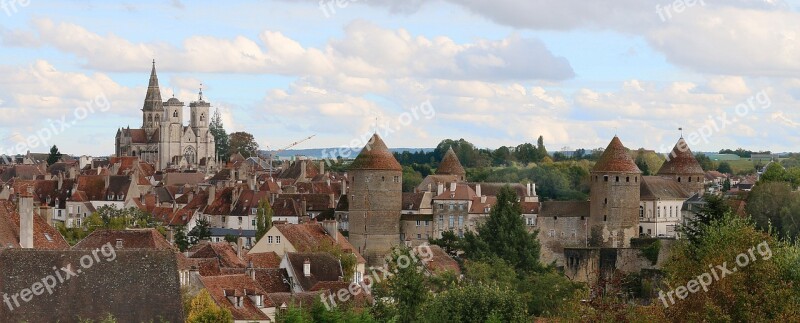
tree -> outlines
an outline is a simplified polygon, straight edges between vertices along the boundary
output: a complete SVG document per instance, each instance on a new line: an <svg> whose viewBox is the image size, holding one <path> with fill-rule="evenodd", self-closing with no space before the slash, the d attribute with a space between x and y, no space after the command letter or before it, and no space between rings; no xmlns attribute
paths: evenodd
<svg viewBox="0 0 800 323"><path fill-rule="evenodd" d="M418 321L420 310L429 297L429 291L426 285L426 279L422 265L417 257L412 257L410 248L403 246L398 246L393 248L388 261L388 272L395 273L373 290L376 305L373 309L373 313L379 321L395 321L403 323L414 322Z"/></svg>
<svg viewBox="0 0 800 323"><path fill-rule="evenodd" d="M694 155L703 170L704 171L708 171L712 169L713 169L714 164L709 157L702 153L698 153Z"/></svg>
<svg viewBox="0 0 800 323"><path fill-rule="evenodd" d="M642 176L647 176L651 175L648 164L647 163L644 158L644 156L640 154L636 158L635 162L638 167L642 172Z"/></svg>
<svg viewBox="0 0 800 323"><path fill-rule="evenodd" d="M256 156L259 148L258 144L255 140L252 134L245 132L235 132L230 134L229 139L228 155L230 156L237 153L241 154L244 158L248 158L252 156Z"/></svg>
<svg viewBox="0 0 800 323"><path fill-rule="evenodd" d="M179 226L175 228L175 233L174 238L176 246L178 247L181 252L187 251L191 244L187 235L185 231L186 231L184 226Z"/></svg>
<svg viewBox="0 0 800 323"><path fill-rule="evenodd" d="M485 322L493 320L497 322L528 322L529 318L524 303L515 290L507 288L499 288L495 286L483 284L470 284L445 291L429 301L423 308L421 321L428 322Z"/></svg>
<svg viewBox="0 0 800 323"><path fill-rule="evenodd" d="M50 152L48 156L47 161L48 166L52 165L57 162L61 159L62 155L56 145L53 145L50 150Z"/></svg>
<svg viewBox="0 0 800 323"><path fill-rule="evenodd" d="M728 162L724 162L724 161L720 163L717 168L717 171L724 174L734 174L733 170L731 166Z"/></svg>
<svg viewBox="0 0 800 323"><path fill-rule="evenodd" d="M794 239L800 235L800 192L793 192L789 183L783 182L765 182L755 186L748 196L746 207L747 213L751 215L755 223L758 228L766 231L773 230L781 237Z"/></svg>
<svg viewBox="0 0 800 323"><path fill-rule="evenodd" d="M210 222L205 217L201 217L197 219L197 223L188 234L191 245L197 244L201 240L207 239L211 237Z"/></svg>
<svg viewBox="0 0 800 323"><path fill-rule="evenodd" d="M265 197L259 201L257 212L256 224L257 228L256 233L256 241L260 240L272 227L272 221L273 211L269 202Z"/></svg>
<svg viewBox="0 0 800 323"><path fill-rule="evenodd" d="M211 297L207 290L203 289L192 299L189 312L186 321L188 323L210 323L233 322L233 317L230 311L217 305Z"/></svg>
<svg viewBox="0 0 800 323"><path fill-rule="evenodd" d="M731 187L731 183L729 178L726 178L724 182L723 183L722 191L725 192L726 192L730 191Z"/></svg>
<svg viewBox="0 0 800 323"><path fill-rule="evenodd" d="M484 259L494 255L506 261L518 270L525 272L541 271L542 267L539 261L540 244L536 237L536 233L529 233L524 222L516 192L507 185L500 190L497 196L497 201L486 222L478 226L476 235L470 232L465 235L465 251L469 259Z"/></svg>
<svg viewBox="0 0 800 323"><path fill-rule="evenodd" d="M797 262L800 258L800 251L796 245L782 242L769 234L754 227L753 222L727 212L723 218L712 221L703 235L694 242L677 240L672 250L670 258L664 267L667 283L676 291L670 298L666 285L656 302L664 304L668 321L679 322L740 322L797 321L800 317L800 292L795 288L798 277ZM692 291L692 280L697 288L692 292L685 292L686 298L679 298L681 285ZM696 284L706 278L710 285L701 289ZM720 278L712 279L710 266L717 266L713 273ZM719 267L725 267L733 272L726 275Z"/></svg>
<svg viewBox="0 0 800 323"><path fill-rule="evenodd" d="M536 162L541 161L546 157L548 157L548 153L544 145L543 138L544 137L540 135L537 140L537 158Z"/></svg>
<svg viewBox="0 0 800 323"><path fill-rule="evenodd" d="M787 181L787 175L786 171L781 164L777 163L770 163L766 168L763 174L759 177L759 182L783 182Z"/></svg>
<svg viewBox="0 0 800 323"><path fill-rule="evenodd" d="M683 228L683 232L688 240L696 244L704 234L710 224L716 220L723 219L724 215L731 212L730 206L722 197L715 195L705 195L704 198L705 203L698 212L695 213L693 217L688 218L686 224Z"/></svg>
<svg viewBox="0 0 800 323"><path fill-rule="evenodd" d="M209 129L214 138L215 144L215 151L216 155L221 157L222 161L227 161L229 156L228 154L229 150L229 137L224 128L221 116L219 109L216 109L212 117L210 122Z"/></svg>
<svg viewBox="0 0 800 323"><path fill-rule="evenodd" d="M438 245L447 253L452 257L457 258L460 251L462 251L460 239L456 235L452 230L442 232L440 239L434 239L430 238L428 242L432 245Z"/></svg>

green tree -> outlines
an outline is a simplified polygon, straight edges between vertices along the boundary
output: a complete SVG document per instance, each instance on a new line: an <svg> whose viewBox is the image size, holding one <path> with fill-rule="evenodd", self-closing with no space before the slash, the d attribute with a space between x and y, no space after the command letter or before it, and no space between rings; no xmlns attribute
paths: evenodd
<svg viewBox="0 0 800 323"><path fill-rule="evenodd" d="M244 158L248 158L252 156L256 156L259 148L258 144L255 140L252 134L245 132L234 132L229 135L228 157L237 153L241 154Z"/></svg>
<svg viewBox="0 0 800 323"><path fill-rule="evenodd" d="M724 182L723 183L722 191L725 192L726 192L730 191L731 187L731 184L730 179L726 178Z"/></svg>
<svg viewBox="0 0 800 323"><path fill-rule="evenodd" d="M720 163L717 168L717 171L724 174L734 174L734 172L731 166L728 162L723 161L723 162Z"/></svg>
<svg viewBox="0 0 800 323"><path fill-rule="evenodd" d="M233 322L233 317L230 311L217 305L210 295L207 290L203 289L192 299L189 313L188 311L186 322L189 323L216 323Z"/></svg>
<svg viewBox="0 0 800 323"><path fill-rule="evenodd" d="M647 176L651 175L648 164L647 163L644 158L644 156L640 154L636 158L635 162L638 167L642 172L642 176Z"/></svg>
<svg viewBox="0 0 800 323"><path fill-rule="evenodd" d="M457 258L460 252L462 251L461 242L457 235L451 230L442 232L441 238L437 239L429 238L429 243L432 245L438 245L447 253L452 257Z"/></svg>
<svg viewBox="0 0 800 323"><path fill-rule="evenodd" d="M703 170L704 171L708 171L713 169L714 164L709 157L702 153L698 153L694 155Z"/></svg>
<svg viewBox="0 0 800 323"><path fill-rule="evenodd" d="M385 286L374 289L375 306L373 312L379 321L390 321L395 320L402 323L414 322L418 321L421 308L430 297L423 268L421 263L416 256L412 257L410 248L403 246L397 246L392 249L388 262L388 272L395 274L380 283Z"/></svg>
<svg viewBox="0 0 800 323"><path fill-rule="evenodd" d="M209 129L211 133L214 138L215 144L215 151L216 155L220 157L222 161L227 161L229 156L228 154L229 150L229 137L224 128L223 123L219 109L216 109L210 121Z"/></svg>
<svg viewBox="0 0 800 323"><path fill-rule="evenodd" d="M517 193L507 185L498 192L497 201L486 222L478 226L477 235L469 232L465 236L465 251L469 259L483 259L496 256L506 261L518 270L525 272L539 271L543 268L539 262L540 245L535 233L529 233L523 219L517 195Z"/></svg>
<svg viewBox="0 0 800 323"><path fill-rule="evenodd" d="M416 187L423 181L422 175L411 166L403 166L402 181L402 188L403 192L413 192Z"/></svg>
<svg viewBox="0 0 800 323"><path fill-rule="evenodd" d="M525 305L520 296L515 290L507 288L500 288L496 286L477 283L479 284L471 284L447 290L439 294L424 305L421 317L423 322L486 322L492 320L503 322L528 322L529 318Z"/></svg>
<svg viewBox="0 0 800 323"><path fill-rule="evenodd" d="M704 198L705 203L698 212L686 220L686 224L683 228L683 232L686 238L693 243L698 243L710 224L716 220L722 219L724 215L731 212L730 205L722 197L715 195L705 195Z"/></svg>
<svg viewBox="0 0 800 323"><path fill-rule="evenodd" d="M692 286L691 281L701 281L704 274L711 283L708 288L692 293L682 299L673 294L674 303L669 299L666 286L657 302L669 306L664 310L669 321L692 322L747 322L798 321L800 317L800 292L796 287L798 275L797 265L800 253L797 246L784 243L767 233L759 230L748 220L727 212L723 218L712 221L703 235L694 243L684 240L677 240L673 248L670 259L664 267L668 286ZM721 278L712 280L709 267L713 265L722 266L734 271L724 276L718 266L715 272ZM747 265L740 265L745 256Z"/></svg>
<svg viewBox="0 0 800 323"><path fill-rule="evenodd" d="M542 161L545 157L548 157L548 153L545 147L543 139L543 136L540 135L537 140L537 150L536 148L537 154L537 159L534 161L538 162Z"/></svg>
<svg viewBox="0 0 800 323"><path fill-rule="evenodd" d="M50 150L50 152L47 159L47 164L48 166L52 165L57 162L61 159L62 155L56 145L53 145Z"/></svg>
<svg viewBox="0 0 800 323"><path fill-rule="evenodd" d="M257 228L256 233L256 241L260 240L272 227L272 223L273 211L269 202L266 198L259 200L257 212L256 224Z"/></svg>
<svg viewBox="0 0 800 323"><path fill-rule="evenodd" d="M189 233L188 235L191 245L197 244L201 240L207 239L211 237L210 223L209 220L203 217L199 217L196 224Z"/></svg>
<svg viewBox="0 0 800 323"><path fill-rule="evenodd" d="M783 182L765 182L755 186L748 196L746 207L747 213L751 215L758 228L766 231L773 230L780 236L785 238L796 239L800 234L800 192L793 192L789 183Z"/></svg>
<svg viewBox="0 0 800 323"><path fill-rule="evenodd" d="M179 249L182 252L186 251L191 245L191 244L187 235L186 234L186 230L184 226L178 226L174 229L175 231L174 239L176 245Z"/></svg>
<svg viewBox="0 0 800 323"><path fill-rule="evenodd" d="M770 163L766 168L763 174L759 177L759 182L787 182L787 175L786 171L783 166L779 163Z"/></svg>

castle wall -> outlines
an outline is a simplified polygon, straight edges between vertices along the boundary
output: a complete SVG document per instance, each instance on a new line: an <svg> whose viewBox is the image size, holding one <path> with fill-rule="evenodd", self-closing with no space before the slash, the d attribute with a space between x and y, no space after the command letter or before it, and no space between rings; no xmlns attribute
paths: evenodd
<svg viewBox="0 0 800 323"><path fill-rule="evenodd" d="M366 259L368 265L380 265L384 263L383 257L389 254L392 247L401 243L400 238L400 223L402 196L402 175L400 171L380 170L352 170L349 205L350 209L349 220L349 238L351 243Z"/></svg>

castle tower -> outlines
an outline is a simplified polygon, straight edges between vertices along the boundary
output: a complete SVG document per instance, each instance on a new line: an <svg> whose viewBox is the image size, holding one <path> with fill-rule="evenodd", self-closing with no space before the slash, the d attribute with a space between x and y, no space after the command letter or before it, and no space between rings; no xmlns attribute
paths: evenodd
<svg viewBox="0 0 800 323"><path fill-rule="evenodd" d="M667 157L667 161L661 167L657 175L665 177L669 177L675 180L691 195L698 194L702 196L704 192L704 172L701 166L689 148L683 137L681 137L671 152Z"/></svg>
<svg viewBox="0 0 800 323"><path fill-rule="evenodd" d="M349 173L350 179L350 189L349 238L351 243L366 258L368 266L379 266L385 263L384 257L389 254L392 246L400 244L400 219L402 199L402 168L379 136L375 133L370 140L351 164Z"/></svg>
<svg viewBox="0 0 800 323"><path fill-rule="evenodd" d="M459 160L451 146L444 156L439 166L436 170L436 175L452 175L457 176L460 181L466 181L466 172Z"/></svg>
<svg viewBox="0 0 800 323"><path fill-rule="evenodd" d="M630 239L638 236L641 172L632 159L618 137L615 136L610 143L590 173L591 188L590 197L590 227L591 241L594 246L605 247L629 247Z"/></svg>
<svg viewBox="0 0 800 323"><path fill-rule="evenodd" d="M142 108L143 116L142 128L146 131L148 137L152 135L159 126L158 120L164 112L160 91L158 80L155 67L155 63L154 59L145 100Z"/></svg>

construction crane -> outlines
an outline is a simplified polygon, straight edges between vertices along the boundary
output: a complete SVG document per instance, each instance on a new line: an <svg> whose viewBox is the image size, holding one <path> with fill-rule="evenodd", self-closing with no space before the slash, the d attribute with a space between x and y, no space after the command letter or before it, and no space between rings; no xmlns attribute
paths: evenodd
<svg viewBox="0 0 800 323"><path fill-rule="evenodd" d="M300 140L294 142L287 146L280 149L274 151L270 151L269 158L269 166L270 176L274 175L273 174L273 156L278 153L287 150L296 146L302 143L311 139L317 135L315 134ZM267 146L268 150L271 147Z"/></svg>

